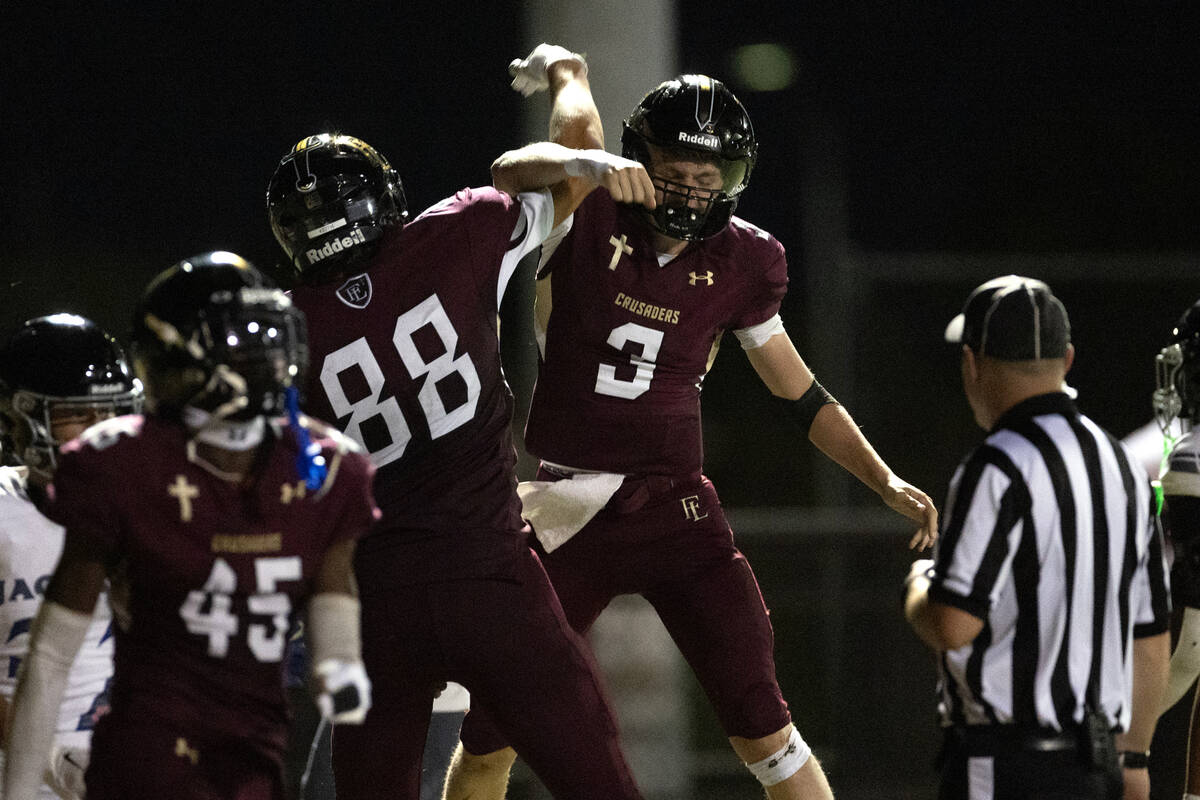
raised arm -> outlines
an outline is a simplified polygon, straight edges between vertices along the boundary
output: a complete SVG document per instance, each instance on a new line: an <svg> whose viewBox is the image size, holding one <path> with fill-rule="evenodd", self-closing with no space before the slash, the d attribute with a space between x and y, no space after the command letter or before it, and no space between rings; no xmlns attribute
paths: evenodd
<svg viewBox="0 0 1200 800"><path fill-rule="evenodd" d="M909 546L924 550L937 539L937 510L928 495L895 475L863 435L847 411L824 391L798 353L786 333L778 333L760 347L745 350L750 362L766 386L786 407L787 413L807 428L809 438L816 447L878 494L889 507L920 525Z"/></svg>
<svg viewBox="0 0 1200 800"><path fill-rule="evenodd" d="M652 209L655 204L654 188L642 164L606 153L601 121L591 93L587 67L582 57L556 45L541 44L526 58L512 62L513 88L527 96L547 88L551 96L549 141L536 143L504 154L492 164L493 186L511 195L549 185L555 204L555 226L567 218L596 186L604 186L617 201L642 204Z"/></svg>

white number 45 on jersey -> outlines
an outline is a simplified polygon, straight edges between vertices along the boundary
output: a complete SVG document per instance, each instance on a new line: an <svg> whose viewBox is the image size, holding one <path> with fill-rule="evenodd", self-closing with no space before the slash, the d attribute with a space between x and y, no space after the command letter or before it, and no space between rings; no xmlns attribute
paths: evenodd
<svg viewBox="0 0 1200 800"><path fill-rule="evenodd" d="M283 657L292 604L287 594L276 590L279 582L300 580L302 576L301 558L297 556L255 558L257 592L247 598L249 613L270 617L269 624L251 624L246 627L247 644L256 659L262 662L279 662ZM241 627L239 618L232 611L232 597L237 587L237 575L224 559L217 557L203 589L191 591L179 611L190 633L208 637L208 655L223 659L227 654L231 638L238 635Z"/></svg>

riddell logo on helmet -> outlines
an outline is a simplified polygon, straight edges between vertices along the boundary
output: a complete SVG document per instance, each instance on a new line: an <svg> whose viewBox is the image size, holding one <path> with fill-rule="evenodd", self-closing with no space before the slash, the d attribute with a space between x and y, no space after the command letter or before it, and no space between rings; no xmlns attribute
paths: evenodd
<svg viewBox="0 0 1200 800"><path fill-rule="evenodd" d="M361 230L356 230L350 235L328 241L320 248L308 249L305 254L310 264L315 264L328 257L358 245L366 242L365 236Z"/></svg>
<svg viewBox="0 0 1200 800"><path fill-rule="evenodd" d="M678 135L678 141L689 144L697 145L716 150L720 150L720 139L717 135L702 133L691 133L684 131L680 131Z"/></svg>

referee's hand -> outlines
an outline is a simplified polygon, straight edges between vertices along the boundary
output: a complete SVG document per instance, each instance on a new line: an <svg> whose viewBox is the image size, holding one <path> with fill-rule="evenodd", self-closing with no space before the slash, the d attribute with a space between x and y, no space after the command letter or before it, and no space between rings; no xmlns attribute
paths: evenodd
<svg viewBox="0 0 1200 800"><path fill-rule="evenodd" d="M918 523L920 527L910 541L909 548L922 551L930 547L936 542L938 534L938 512L933 502L927 494L893 474L881 494L883 500L891 508Z"/></svg>

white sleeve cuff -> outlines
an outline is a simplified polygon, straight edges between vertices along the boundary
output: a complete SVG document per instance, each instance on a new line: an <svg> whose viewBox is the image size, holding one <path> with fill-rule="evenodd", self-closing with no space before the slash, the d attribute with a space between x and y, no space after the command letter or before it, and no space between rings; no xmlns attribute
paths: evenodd
<svg viewBox="0 0 1200 800"><path fill-rule="evenodd" d="M759 324L746 328L733 331L745 351L761 347L774 336L785 332L784 324L778 313L767 320Z"/></svg>

